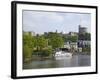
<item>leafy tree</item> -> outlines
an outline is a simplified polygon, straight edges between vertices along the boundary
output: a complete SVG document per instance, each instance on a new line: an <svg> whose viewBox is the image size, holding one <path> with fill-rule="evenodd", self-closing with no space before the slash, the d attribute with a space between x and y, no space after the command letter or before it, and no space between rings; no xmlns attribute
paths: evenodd
<svg viewBox="0 0 100 80"><path fill-rule="evenodd" d="M65 42L69 41L68 40L66 35L63 35L62 37L64 41Z"/></svg>
<svg viewBox="0 0 100 80"><path fill-rule="evenodd" d="M78 38L78 36L67 36L67 40L73 42L77 42Z"/></svg>
<svg viewBox="0 0 100 80"><path fill-rule="evenodd" d="M90 53L91 51L91 47L89 46L87 46L82 49L83 52L87 52Z"/></svg>
<svg viewBox="0 0 100 80"><path fill-rule="evenodd" d="M51 37L50 40L50 45L53 46L51 47L55 49L58 48L62 47L64 43L63 38L59 36L55 35Z"/></svg>
<svg viewBox="0 0 100 80"><path fill-rule="evenodd" d="M91 34L89 33L85 33L83 34L79 34L79 40L91 40Z"/></svg>
<svg viewBox="0 0 100 80"><path fill-rule="evenodd" d="M25 61L27 58L31 59L32 54L34 46L35 40L33 39L35 39L32 35L28 34L25 34L24 32L23 37L23 56Z"/></svg>
<svg viewBox="0 0 100 80"><path fill-rule="evenodd" d="M38 55L41 55L39 56L44 57L45 56L46 57L52 55L53 52L51 48L46 48L48 49L41 50Z"/></svg>
<svg viewBox="0 0 100 80"><path fill-rule="evenodd" d="M40 50L48 46L48 40L46 39L42 36L38 36L36 39L36 45L38 50Z"/></svg>
<svg viewBox="0 0 100 80"><path fill-rule="evenodd" d="M28 45L28 47L33 48L34 46L35 41L33 36L32 36L28 34L23 34L23 45Z"/></svg>
<svg viewBox="0 0 100 80"><path fill-rule="evenodd" d="M31 49L28 45L24 45L23 48L23 56L24 60L27 58L31 58L32 56L32 47Z"/></svg>

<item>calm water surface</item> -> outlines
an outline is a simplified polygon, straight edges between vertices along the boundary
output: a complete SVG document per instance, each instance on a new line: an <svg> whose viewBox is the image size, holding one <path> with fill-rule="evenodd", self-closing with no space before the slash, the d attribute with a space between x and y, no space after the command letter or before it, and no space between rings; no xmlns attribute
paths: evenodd
<svg viewBox="0 0 100 80"><path fill-rule="evenodd" d="M35 60L31 61L33 62L25 63L23 65L23 69L33 69L46 68L55 68L68 67L77 67L86 66L90 66L91 64L90 60L91 62L90 55L73 55L73 56L69 58L67 57L63 57L56 59L52 58L54 59L40 60L33 61Z"/></svg>

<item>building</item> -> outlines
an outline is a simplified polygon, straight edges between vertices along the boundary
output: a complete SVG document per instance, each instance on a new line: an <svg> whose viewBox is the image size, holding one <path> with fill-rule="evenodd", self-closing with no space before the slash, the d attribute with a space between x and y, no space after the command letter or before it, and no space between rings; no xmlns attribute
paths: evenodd
<svg viewBox="0 0 100 80"><path fill-rule="evenodd" d="M66 48L70 51L77 51L78 49L78 47L77 42L67 42L65 43L64 44L64 48Z"/></svg>
<svg viewBox="0 0 100 80"><path fill-rule="evenodd" d="M29 32L24 32L24 34L29 35L36 36L35 32L31 31L27 31Z"/></svg>
<svg viewBox="0 0 100 80"><path fill-rule="evenodd" d="M70 45L71 51L77 51L78 49L78 47L77 42L71 42Z"/></svg>
<svg viewBox="0 0 100 80"><path fill-rule="evenodd" d="M83 34L87 32L87 28L85 27L81 27L83 26L79 25L79 34Z"/></svg>
<svg viewBox="0 0 100 80"><path fill-rule="evenodd" d="M70 50L70 43L69 42L65 42L64 44L64 48L66 48Z"/></svg>
<svg viewBox="0 0 100 80"><path fill-rule="evenodd" d="M87 40L79 40L78 43L78 47L83 47L81 48L88 47L89 47L91 43L91 41Z"/></svg>
<svg viewBox="0 0 100 80"><path fill-rule="evenodd" d="M87 28L85 27L81 27L83 26L79 25L79 29L78 38L78 47L81 48L87 47L91 45L91 41L89 37L91 37L91 35L88 36L86 35L91 33L87 33Z"/></svg>
<svg viewBox="0 0 100 80"><path fill-rule="evenodd" d="M75 32L69 32L68 35L71 36L77 36L77 33Z"/></svg>

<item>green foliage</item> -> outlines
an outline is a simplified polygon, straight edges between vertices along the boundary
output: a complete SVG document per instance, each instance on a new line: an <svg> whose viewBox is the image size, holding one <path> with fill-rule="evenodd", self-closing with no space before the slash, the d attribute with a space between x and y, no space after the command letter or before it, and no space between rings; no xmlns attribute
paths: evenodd
<svg viewBox="0 0 100 80"><path fill-rule="evenodd" d="M46 39L42 36L36 36L35 39L35 48L36 46L37 50L40 50L48 46L48 40Z"/></svg>
<svg viewBox="0 0 100 80"><path fill-rule="evenodd" d="M72 42L76 42L81 39L84 40L89 40L91 39L91 35L90 33L86 33L72 36L70 35L66 35L65 33L65 35L60 33L54 32L47 32L49 33L44 33L44 35L41 35L37 34L36 36L32 36L31 33L23 33L23 57L24 61L27 61L32 59L32 55L36 56L36 57L40 56L41 57L48 57L53 55L54 53L56 48L59 48L63 47L65 41L66 42L68 41ZM81 50L84 52L86 52L90 53L91 50L89 49L91 49L90 46L87 46Z"/></svg>
<svg viewBox="0 0 100 80"><path fill-rule="evenodd" d="M91 34L90 33L87 33L83 34L79 34L79 40L91 40Z"/></svg>
<svg viewBox="0 0 100 80"><path fill-rule="evenodd" d="M24 32L23 37L23 50L24 58L31 57L32 55L45 56L49 56L53 54L55 52L53 50L57 49L55 48L59 48L63 47L64 43L65 42L69 41L76 42L78 40L78 36L63 36L62 34L54 32L48 32L50 33L45 33L45 34L40 36L40 35L37 34L37 36L32 36L30 32L30 34L25 34Z"/></svg>
<svg viewBox="0 0 100 80"><path fill-rule="evenodd" d="M52 55L52 50L48 49L44 50L42 50L40 54L42 56L50 56L51 53Z"/></svg>
<svg viewBox="0 0 100 80"><path fill-rule="evenodd" d="M90 46L86 47L85 47L81 50L84 52L90 52L91 50Z"/></svg>
<svg viewBox="0 0 100 80"><path fill-rule="evenodd" d="M64 35L63 38L64 42L70 41L71 42L77 42L78 40L78 36L76 35L77 36L72 36L66 35L68 36Z"/></svg>
<svg viewBox="0 0 100 80"><path fill-rule="evenodd" d="M62 37L64 41L65 42L69 41L68 40L66 35L63 35Z"/></svg>
<svg viewBox="0 0 100 80"><path fill-rule="evenodd" d="M28 34L23 34L23 45L27 45L28 47L33 48L34 46L35 41L33 36L32 36Z"/></svg>
<svg viewBox="0 0 100 80"><path fill-rule="evenodd" d="M41 47L39 48L41 49L45 47L47 47L48 42L47 41L44 37L40 36L39 38L38 36L37 42L37 46Z"/></svg>
<svg viewBox="0 0 100 80"><path fill-rule="evenodd" d="M78 36L69 36L68 35L67 40L73 42L77 42L78 38Z"/></svg>
<svg viewBox="0 0 100 80"><path fill-rule="evenodd" d="M29 34L23 34L23 54L24 62L27 58L31 59L32 53L34 47L34 43L35 43L34 37L33 37Z"/></svg>
<svg viewBox="0 0 100 80"><path fill-rule="evenodd" d="M37 55L42 57L46 57L52 55L53 51L52 52L52 48L48 48L46 49L38 50L37 52L37 50L33 52L33 55Z"/></svg>
<svg viewBox="0 0 100 80"><path fill-rule="evenodd" d="M31 58L32 54L32 48L28 47L28 45L24 45L23 48L23 55L24 59L27 58Z"/></svg>
<svg viewBox="0 0 100 80"><path fill-rule="evenodd" d="M64 41L63 38L57 35L53 35L50 39L50 45L53 46L51 47L55 49L58 48L62 47L64 45Z"/></svg>

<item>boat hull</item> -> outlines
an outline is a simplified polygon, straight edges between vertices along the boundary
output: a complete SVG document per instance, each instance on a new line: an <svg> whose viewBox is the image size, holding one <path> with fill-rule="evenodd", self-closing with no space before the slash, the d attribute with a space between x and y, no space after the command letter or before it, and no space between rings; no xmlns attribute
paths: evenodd
<svg viewBox="0 0 100 80"><path fill-rule="evenodd" d="M69 58L73 57L72 56L72 53L60 51L55 53L55 58L57 58L58 60L58 58L62 59L66 57Z"/></svg>

